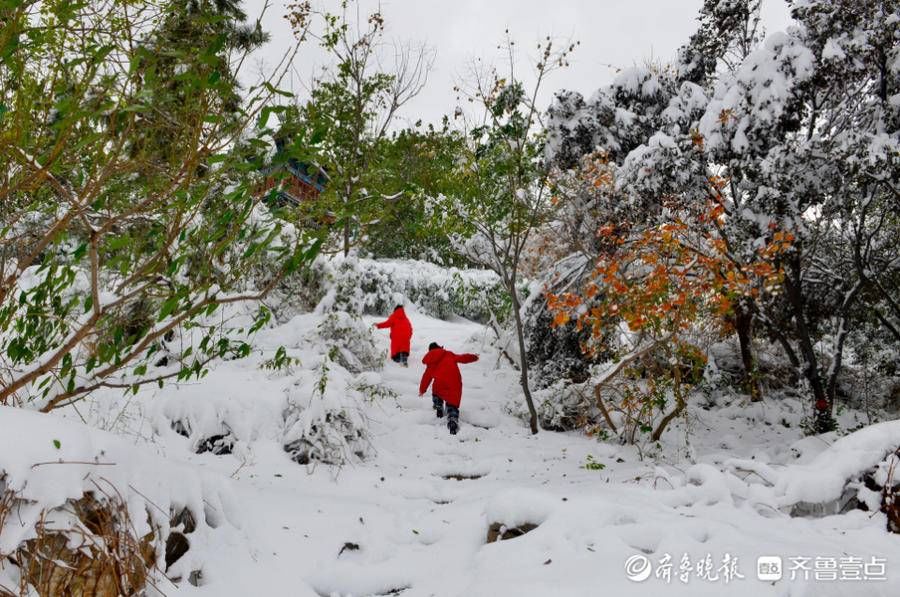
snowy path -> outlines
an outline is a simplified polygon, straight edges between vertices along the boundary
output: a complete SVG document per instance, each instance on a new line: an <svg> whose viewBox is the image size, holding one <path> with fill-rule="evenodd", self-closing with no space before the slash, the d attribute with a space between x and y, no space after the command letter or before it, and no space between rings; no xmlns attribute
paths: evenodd
<svg viewBox="0 0 900 597"><path fill-rule="evenodd" d="M596 442L576 434L543 433L533 438L524 425L502 411L509 393L517 393L515 375L480 346L482 327L465 321L451 324L412 314L415 331L410 369L387 363L382 377L399 397L369 407L375 457L336 473L322 466L311 472L289 461L277 443L255 445L253 458L233 476L243 524L203 562L207 584L200 588L179 587L178 594L253 595L382 595L427 596L486 595L721 595L725 590L734 595L897 595L899 575L889 566L889 582L810 584L799 580L772 585L755 579L756 558L773 550L784 556L866 556L889 553L900 561L896 540L868 524L864 515L820 520L769 518L734 500L727 487L688 485L673 492L665 478L671 473L639 461L634 451ZM432 339L456 351L483 352L480 362L462 366L464 381L460 434L454 438L433 414L429 399L416 397L423 353ZM685 552L696 562L709 554L717 566L726 553L739 556L740 580L703 580L695 574L684 583L677 579L679 562ZM667 552L675 559L672 582L653 577L640 584L627 579L623 568L627 557L645 553L654 563ZM494 521L543 523L523 538L485 545L487 526ZM588 454L607 466L603 471L582 468Z"/></svg>

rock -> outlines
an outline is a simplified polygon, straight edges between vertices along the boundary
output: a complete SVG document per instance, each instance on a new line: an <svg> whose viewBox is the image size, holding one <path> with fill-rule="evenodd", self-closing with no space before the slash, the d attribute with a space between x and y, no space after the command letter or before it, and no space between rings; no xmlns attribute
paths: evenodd
<svg viewBox="0 0 900 597"><path fill-rule="evenodd" d="M181 531L186 534L192 533L196 528L196 521L192 512L186 507L184 507L170 518L170 527L175 528L182 527Z"/></svg>
<svg viewBox="0 0 900 597"><path fill-rule="evenodd" d="M225 432L227 433L214 435L207 438L200 442L196 450L197 455L209 452L216 455L226 455L232 453L235 439L230 432Z"/></svg>
<svg viewBox="0 0 900 597"><path fill-rule="evenodd" d="M889 452L881 463L848 480L841 495L838 499L822 502L798 502L792 505L789 516L816 518L845 513L856 509L869 512L878 510L887 516L887 532L900 533L900 479L895 471L900 460L900 447L893 452Z"/></svg>
<svg viewBox="0 0 900 597"><path fill-rule="evenodd" d="M502 540L507 540L519 537L537 528L538 524L525 523L516 527L509 528L502 524L497 522L490 524L487 534L487 543L491 543Z"/></svg>
<svg viewBox="0 0 900 597"><path fill-rule="evenodd" d="M352 542L345 542L338 554L339 558L345 551L360 551L360 545Z"/></svg>
<svg viewBox="0 0 900 597"><path fill-rule="evenodd" d="M443 479L460 481L465 480L473 480L478 479L484 476L481 474L470 474L458 473L449 474L443 475Z"/></svg>
<svg viewBox="0 0 900 597"><path fill-rule="evenodd" d="M188 582L193 586L198 587L202 585L203 577L202 570L194 570L189 573Z"/></svg>
<svg viewBox="0 0 900 597"><path fill-rule="evenodd" d="M166 571L185 554L190 549L190 543L186 536L180 532L176 531L171 531L166 542L165 557Z"/></svg>
<svg viewBox="0 0 900 597"><path fill-rule="evenodd" d="M839 499L819 503L807 502L796 502L791 508L790 517L818 518L842 513L857 508L856 490L848 487L844 491Z"/></svg>
<svg viewBox="0 0 900 597"><path fill-rule="evenodd" d="M191 427L189 422L181 420L176 420L171 422L171 428L177 433L185 437L190 437L191 431Z"/></svg>

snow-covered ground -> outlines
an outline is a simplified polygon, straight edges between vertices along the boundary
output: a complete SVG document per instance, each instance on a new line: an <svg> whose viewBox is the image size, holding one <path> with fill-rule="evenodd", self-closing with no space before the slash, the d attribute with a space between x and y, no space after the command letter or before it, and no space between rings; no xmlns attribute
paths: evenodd
<svg viewBox="0 0 900 597"><path fill-rule="evenodd" d="M636 448L606 444L576 433L529 433L526 425L506 412L505 405L519 396L516 374L489 348L485 328L467 321L438 321L411 310L413 353L408 370L389 362L381 373L368 375L397 393L357 404L368 420L370 454L365 460L341 467L301 465L291 461L268 421L281 416L286 394L309 395L311 381L259 369L259 359L221 363L201 382L140 394L126 404L121 396L101 396L80 415L118 435L81 427L73 410L41 427L41 415L5 408L0 411L0 468L16 462L85 458L102 450L129 454L109 476L127 485L167 469L155 486L189 481L185 487L171 488L176 500L191 502L203 491L207 509L223 511L217 524L191 536L191 549L179 565L184 573L202 568L202 584L159 584L165 595L268 595L539 596L650 595L895 596L900 594L900 542L884 530L884 515L858 511L816 518L790 518L784 510L798 500L834 499L840 493L847 468L873 466L900 437L900 423L885 423L830 445L830 438L803 439L788 403L692 410L689 425L674 426L666 435L665 464L640 456ZM462 367L464 382L460 434L454 438L432 411L429 397L416 396L426 345L433 340L455 351L481 352L482 360ZM238 442L232 455L194 454L191 441L159 423L189 413L213 429L225 410ZM259 337L264 350L291 344L316 325L316 315L303 315ZM488 526L496 521L510 527L530 522L539 526L521 537L486 545ZM55 481L50 472L32 483L59 484L59 491L73 492L83 480L85 470L59 466L69 472ZM757 579L758 557L781 556L784 576L779 581ZM315 363L315 354L300 351L301 364ZM688 430L693 461L683 457ZM800 563L809 570L790 571Z"/></svg>

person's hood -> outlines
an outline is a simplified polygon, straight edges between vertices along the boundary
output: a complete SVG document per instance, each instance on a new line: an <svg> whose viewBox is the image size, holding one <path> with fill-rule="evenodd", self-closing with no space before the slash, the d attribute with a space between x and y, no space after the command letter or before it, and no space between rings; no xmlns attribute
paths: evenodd
<svg viewBox="0 0 900 597"><path fill-rule="evenodd" d="M427 365L434 365L441 361L448 352L443 348L436 348L431 350L425 355L423 359L423 363Z"/></svg>

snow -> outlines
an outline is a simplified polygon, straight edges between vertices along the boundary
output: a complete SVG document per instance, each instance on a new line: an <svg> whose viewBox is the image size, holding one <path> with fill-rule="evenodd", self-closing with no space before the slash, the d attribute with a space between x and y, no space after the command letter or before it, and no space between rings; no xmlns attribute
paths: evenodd
<svg viewBox="0 0 900 597"><path fill-rule="evenodd" d="M822 54L823 59L832 59L840 61L846 59L846 54L841 47L839 42L832 38L827 41L823 49Z"/></svg>
<svg viewBox="0 0 900 597"><path fill-rule="evenodd" d="M143 536L160 524L168 532L169 513L178 511L186 507L196 514L198 527L192 535L197 547L191 559L204 552L201 547L215 526L225 522L234 531L241 527L239 508L231 500L231 491L226 480L220 476L159 455L149 446L134 446L126 439L79 423L18 408L0 407L0 466L2 487L24 501L0 526L0 553L9 554L21 542L34 536L34 523L39 519L42 509L62 506L67 499L78 499L87 491L121 495L131 514L131 521L138 536ZM0 569L0 585L12 586L4 575L4 570Z"/></svg>
<svg viewBox="0 0 900 597"><path fill-rule="evenodd" d="M815 67L815 55L800 41L798 29L791 29L787 32L777 32L769 35L762 46L751 54L741 65L733 77L724 77L716 86L715 93L699 123L699 131L705 139L708 146L714 149L729 143L732 150L740 154L748 150L756 135L765 136L782 115L800 86L813 75Z"/></svg>
<svg viewBox="0 0 900 597"><path fill-rule="evenodd" d="M382 370L354 374L327 358L317 331L326 314L306 313L260 333L257 352L247 360L219 362L203 380L144 392L129 400L114 392L98 394L81 412L94 426L83 425L73 408L51 416L9 408L0 408L0 464L6 484L47 507L78 496L100 477L120 489L136 512L155 502L168 512L170 503L219 513L214 522L191 535L191 548L178 570L203 569L202 586L162 584L166 595L244 596L249 595L377 595L402 590L402 596L459 595L660 595L709 596L896 595L900 587L900 565L895 538L884 531L884 515L858 511L820 518L790 518L789 507L798 501L819 502L838 497L847 479L880 461L900 442L900 421L879 424L842 438L804 438L798 425L803 406L791 399L761 403L722 402L707 410L697 404L663 436L663 445L618 446L573 433L544 432L532 437L524 423L510 414L510 405L522 402L515 371L490 347L491 334L482 325L458 318L448 321L432 318L412 305L406 309L415 330L409 369L387 362ZM354 423L366 429L367 453L338 466L294 463L282 447L292 425L308 428L315 409L351 410ZM482 359L464 368L460 434L454 438L432 412L430 399L416 396L422 356L433 339L453 350L480 353ZM828 557L888 557L885 581L823 582L784 579L773 584L756 580L756 558L766 555ZM745 578L705 580L693 568L686 584L677 578L684 554L695 565L709 558L716 567L733 557ZM654 574L642 583L627 579L624 567L628 557L644 556L657 568L667 553L674 565L670 582ZM198 438L221 432L225 424L236 440L233 454L194 454ZM530 523L538 527L518 538L486 545L487 526L496 522L510 527ZM287 371L267 371L258 367L282 345L300 362ZM7 520L0 550L16 545L28 527ZM184 418L193 424L191 439L174 433L170 423ZM367 396L353 387L384 385L393 395ZM325 364L329 372L324 399L315 392ZM115 420L116 434L95 428L101 421ZM304 407L293 421L284 414L292 403ZM588 455L604 468L587 469ZM381 318L374 315L362 319L368 326ZM386 354L387 338L375 337Z"/></svg>
<svg viewBox="0 0 900 597"><path fill-rule="evenodd" d="M900 421L889 421L867 427L849 436L840 439L809 464L790 467L788 471L778 479L774 489L783 504L792 504L800 501L811 502L819 502L836 499L840 496L847 481L861 470L871 468L884 459L886 454L897 449L900 436Z"/></svg>

